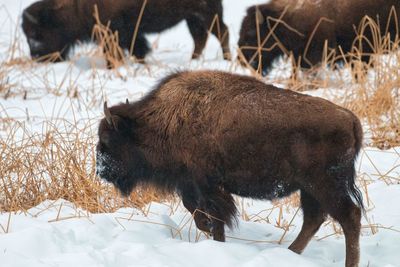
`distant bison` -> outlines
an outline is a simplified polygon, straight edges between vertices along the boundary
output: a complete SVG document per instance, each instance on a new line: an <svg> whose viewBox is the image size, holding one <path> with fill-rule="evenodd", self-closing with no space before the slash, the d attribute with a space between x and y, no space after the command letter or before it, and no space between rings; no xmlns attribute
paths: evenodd
<svg viewBox="0 0 400 267"><path fill-rule="evenodd" d="M133 54L137 59L144 59L150 49L145 37L145 33L158 33L172 27L185 19L195 43L195 47L192 57L196 58L203 52L208 36L208 29L212 27L211 32L220 39L225 59L230 57L228 29L223 21L223 13L221 0L148 0L144 6L144 0L121 0L117 1L105 0L88 0L84 1L72 0L43 0L33 4L24 10L22 26L29 44L31 56L38 59L55 52L60 52L61 60L65 59L71 47L79 41L90 41L93 27L96 22L94 16L94 8L97 4L101 22L105 24L111 21L110 28L113 32L118 30L120 47L130 50L132 40L135 39ZM135 29L142 7L144 7L144 12L141 18L136 37L134 38Z"/></svg>
<svg viewBox="0 0 400 267"><path fill-rule="evenodd" d="M164 78L153 91L138 102L122 104L108 108L104 105L105 118L101 120L98 131L99 141L97 145L97 174L115 185L124 195L128 195L137 184L152 184L161 189L179 194L185 207L193 214L197 227L212 234L215 240L225 241L224 224L233 225L236 208L231 194L258 199L274 199L284 197L300 189L304 221L301 232L289 248L300 254L329 214L341 224L346 238L346 266L357 266L359 259L359 240L362 203L361 195L355 184L355 172L354 163L362 144L362 130L359 120L353 113L326 100L267 85L253 78L220 72L203 71L177 73Z"/></svg>
<svg viewBox="0 0 400 267"><path fill-rule="evenodd" d="M340 0L336 1L326 0L273 0L267 4L252 7L248 9L247 14L242 23L238 45L246 61L256 69L260 66L265 73L269 70L274 59L284 54L292 54L295 60L300 63L304 69L320 62L323 56L326 41L329 49L336 49L337 55L341 55L338 45L345 54L351 51L353 44L364 53L362 60L366 62L370 59L368 53L373 52L367 40L356 41L357 33L357 28L364 17L367 16L379 22L381 34L389 32L392 40L398 35L399 21L397 17L400 13L400 1L396 0ZM371 30L367 28L364 33L365 38L372 41ZM262 49L261 53L257 52L258 43ZM259 36L256 35L259 28ZM261 54L261 61L258 59ZM389 17L391 22L388 24Z"/></svg>

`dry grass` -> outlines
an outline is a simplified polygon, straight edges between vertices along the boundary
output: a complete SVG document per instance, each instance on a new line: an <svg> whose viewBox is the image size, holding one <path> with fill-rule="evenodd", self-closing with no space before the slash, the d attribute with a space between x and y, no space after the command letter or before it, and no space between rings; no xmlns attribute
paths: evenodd
<svg viewBox="0 0 400 267"><path fill-rule="evenodd" d="M77 124L72 124L67 121L62 121L56 125L46 121L43 125L43 134L29 133L26 126L10 119L2 123L10 125L7 137L0 140L0 152L1 158L0 171L1 175L0 180L0 210L7 211L26 210L48 199L53 200L64 199L74 203L79 207L92 212L111 212L121 207L128 206L135 206L139 208L153 200L159 200L163 197L157 192L151 189L141 188L136 191L128 198L121 198L113 188L96 177L95 172L95 141L89 125L78 128Z"/></svg>

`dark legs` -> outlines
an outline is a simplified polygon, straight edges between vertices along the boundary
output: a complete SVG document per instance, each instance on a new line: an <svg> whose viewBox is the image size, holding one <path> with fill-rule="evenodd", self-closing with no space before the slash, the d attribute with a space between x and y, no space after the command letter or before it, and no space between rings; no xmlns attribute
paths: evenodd
<svg viewBox="0 0 400 267"><path fill-rule="evenodd" d="M216 37L217 37L221 45L221 47L223 51L223 56L225 60L229 60L231 59L231 55L229 45L229 32L227 27L222 20L222 12L216 19L216 20L211 32Z"/></svg>
<svg viewBox="0 0 400 267"><path fill-rule="evenodd" d="M202 21L198 18L194 16L187 19L187 24L190 32L194 41L195 46L194 51L192 55L193 60L194 59L198 58L201 54L205 46L207 39L208 36L207 29Z"/></svg>
<svg viewBox="0 0 400 267"><path fill-rule="evenodd" d="M150 49L148 43L146 39L142 34L137 34L136 39L135 38L133 47L131 47L132 37L133 39L133 33L130 33L129 36L131 38L127 38L124 40L120 40L120 46L123 48L128 50L128 52L135 56L138 61L140 62L144 62L145 57L150 51Z"/></svg>
<svg viewBox="0 0 400 267"><path fill-rule="evenodd" d="M355 205L349 194L348 189L342 184L348 176L343 173L343 175L334 176L328 175L324 178L320 180L319 186L315 186L308 188L309 194L301 190L301 201L304 214L304 222L301 231L295 241L288 247L295 252L301 253L304 248L323 222L327 213L340 224L344 232L346 245L346 267L354 267L358 266L360 254L359 253L359 238L361 226L361 209ZM349 175L353 171L349 169Z"/></svg>
<svg viewBox="0 0 400 267"><path fill-rule="evenodd" d="M195 185L191 185L181 192L182 201L185 207L190 211L194 218L197 228L213 235L213 240L225 242L224 224L231 226L233 217L236 212L236 207L233 199L231 195L218 188L201 188Z"/></svg>
<svg viewBox="0 0 400 267"><path fill-rule="evenodd" d="M198 58L201 54L205 46L208 36L208 30L210 29L212 34L217 37L220 43L223 52L223 56L226 61L231 59L229 44L229 32L227 27L222 20L222 12L220 12L217 17L210 17L204 18L199 15L195 15L190 17L186 20L191 34L194 40L195 48L193 53L192 58Z"/></svg>
<svg viewBox="0 0 400 267"><path fill-rule="evenodd" d="M359 251L359 238L361 227L360 221L361 219L361 209L354 204L349 196L341 201L340 205L343 209L337 209L331 213L332 217L339 222L343 230L345 236L346 248L346 267L354 267L358 266L360 254Z"/></svg>
<svg viewBox="0 0 400 267"><path fill-rule="evenodd" d="M314 235L318 230L321 224L325 221L326 215L321 209L319 202L314 199L314 198L304 191L302 189L301 194L301 206L303 210L303 225L301 230L299 234L293 243L289 247L289 249L295 252L300 254Z"/></svg>

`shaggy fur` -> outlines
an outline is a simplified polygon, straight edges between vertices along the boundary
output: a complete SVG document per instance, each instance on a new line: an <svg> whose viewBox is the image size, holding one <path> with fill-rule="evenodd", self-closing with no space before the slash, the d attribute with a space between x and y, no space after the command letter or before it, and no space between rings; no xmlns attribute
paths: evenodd
<svg viewBox="0 0 400 267"><path fill-rule="evenodd" d="M105 110L106 118L101 120L98 131L99 141L97 148L97 172L99 176L114 184L123 194L128 195L138 183L148 183L171 192L177 192L181 197L184 205L192 214L199 229L212 233L215 240L224 241L224 224L232 225L236 209L231 194L258 199L270 199L282 198L300 189L304 221L302 231L289 248L300 254L328 214L342 225L346 238L346 266L356 266L359 259L359 239L362 202L360 193L356 187L354 163L362 144L362 129L358 118L348 110L323 99L276 88L249 77L214 71L176 73L167 77L148 95L136 103L118 105Z"/></svg>
<svg viewBox="0 0 400 267"><path fill-rule="evenodd" d="M398 14L400 14L400 1L396 0L278 0L272 0L270 3L249 8L247 14L242 23L238 45L249 64L257 69L260 62L257 50L258 45L257 28L259 28L261 45L265 40L261 54L261 67L265 72L269 70L274 59L284 54L293 55L297 63L300 59L301 67L307 68L321 61L324 49L325 41L330 49L336 49L337 55L341 55L338 48L339 45L345 54L351 51L353 44L364 53L368 54L372 51L367 41L355 42L357 28L365 15L379 22L381 26L381 33L385 33L389 15L393 6ZM396 20L396 16L391 16L391 21L388 27L392 40L395 38L400 21ZM368 28L364 34L371 41L371 32ZM367 54L361 59L366 62L371 58ZM284 23L276 22L280 18ZM277 46L277 39L281 44Z"/></svg>
<svg viewBox="0 0 400 267"><path fill-rule="evenodd" d="M120 47L130 50L135 28L144 0L121 0L117 1L105 0L43 0L33 4L24 10L22 26L30 47L31 56L36 59L55 52L61 52L61 59L65 59L71 47L79 41L90 41L93 27L95 25L94 6L97 5L101 21L104 25L111 21L110 27L112 31L118 31ZM183 0L179 1L169 0L148 0L138 30L133 52L137 59L143 59L150 50L144 34L149 33L158 33L170 28L185 19L195 43L193 58L197 58L202 52L208 36L208 29L212 26L215 15L220 19L215 22L211 32L220 40L225 59L229 59L230 55L229 46L229 32L223 21L223 13L221 0Z"/></svg>

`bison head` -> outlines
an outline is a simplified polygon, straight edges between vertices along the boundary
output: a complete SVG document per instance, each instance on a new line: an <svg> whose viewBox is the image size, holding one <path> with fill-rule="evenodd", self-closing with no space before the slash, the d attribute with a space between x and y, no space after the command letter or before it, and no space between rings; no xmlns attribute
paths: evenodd
<svg viewBox="0 0 400 267"><path fill-rule="evenodd" d="M76 15L72 10L72 5L63 0L43 0L33 4L24 10L22 17L22 28L27 39L29 45L31 57L40 61L48 59L51 54L58 53L57 61L65 59L74 40L73 27L71 21Z"/></svg>
<svg viewBox="0 0 400 267"><path fill-rule="evenodd" d="M135 135L133 131L134 126L132 120L117 115L113 115L105 102L104 106L105 118L101 120L99 127L98 136L99 140L96 149L96 172L98 176L112 183L124 195L129 195L139 180L145 176L145 164L143 155L140 151L135 141Z"/></svg>
<svg viewBox="0 0 400 267"><path fill-rule="evenodd" d="M268 17L273 17L277 16L271 11L267 10L262 10L257 6L253 6L247 10L247 14L242 23L240 33L238 44L241 55L238 56L238 60L244 65L250 65L253 69L258 70L265 75L271 66L274 58L270 53L276 45L273 37L268 35L270 26L271 26ZM261 51L258 47L262 45L263 51Z"/></svg>

